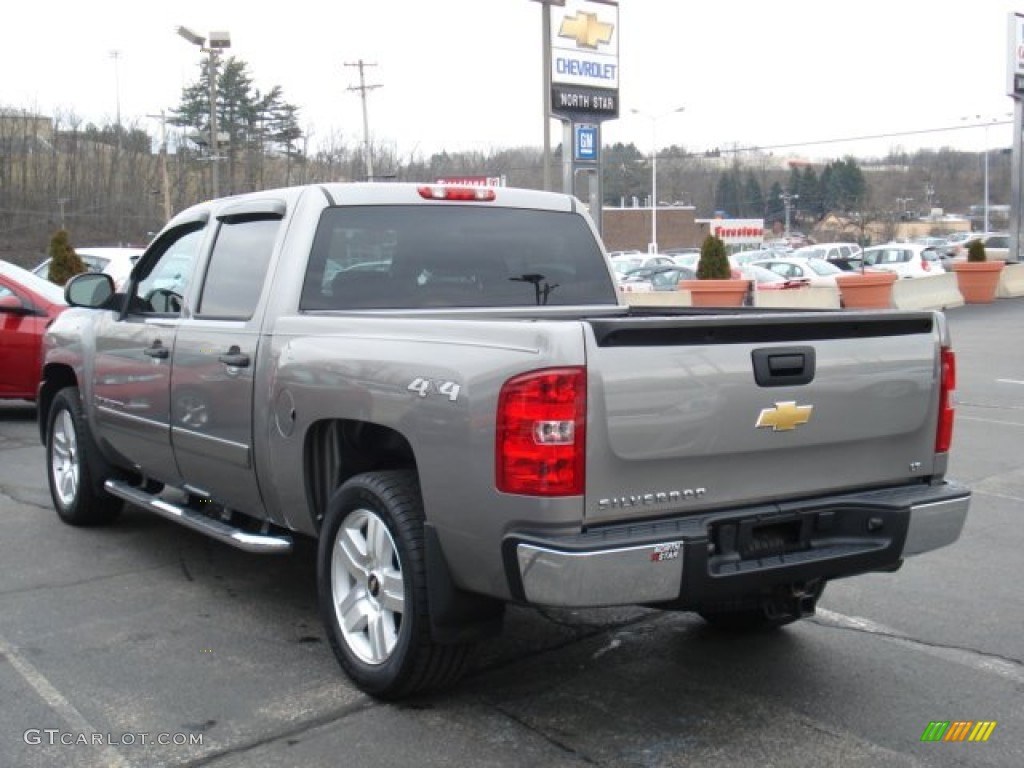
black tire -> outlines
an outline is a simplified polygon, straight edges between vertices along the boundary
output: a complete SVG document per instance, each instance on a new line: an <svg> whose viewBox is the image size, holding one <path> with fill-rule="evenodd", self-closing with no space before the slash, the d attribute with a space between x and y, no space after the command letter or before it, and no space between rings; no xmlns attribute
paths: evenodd
<svg viewBox="0 0 1024 768"><path fill-rule="evenodd" d="M364 473L348 480L332 495L320 534L318 550L318 587L320 611L330 644L342 668L359 688L374 697L391 700L452 685L464 674L473 644L436 644L431 635L427 598L423 529L424 516L418 481L415 472L399 470ZM342 615L350 618L343 627Z"/></svg>
<svg viewBox="0 0 1024 768"><path fill-rule="evenodd" d="M795 622L813 614L817 602L824 590L825 581L817 580L806 589L800 598L790 595L779 595L764 598L756 605L731 608L699 611L699 615L708 623L717 629L728 632L746 633L769 632Z"/></svg>
<svg viewBox="0 0 1024 768"><path fill-rule="evenodd" d="M751 609L720 611L703 611L699 614L705 621L716 629L728 632L745 633L769 632L798 620L798 616L774 617L767 617L760 608Z"/></svg>
<svg viewBox="0 0 1024 768"><path fill-rule="evenodd" d="M107 524L116 519L123 507L122 501L103 490L103 484L106 479L115 475L116 471L101 456L92 439L88 425L82 410L80 393L77 387L68 387L59 391L54 398L47 418L46 447L47 477L52 501L59 516L65 523L76 526L90 526Z"/></svg>

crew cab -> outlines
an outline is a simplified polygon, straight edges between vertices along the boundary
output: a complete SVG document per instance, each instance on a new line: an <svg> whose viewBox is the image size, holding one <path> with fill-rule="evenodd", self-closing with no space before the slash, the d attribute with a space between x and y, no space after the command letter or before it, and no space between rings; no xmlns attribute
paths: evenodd
<svg viewBox="0 0 1024 768"><path fill-rule="evenodd" d="M325 183L210 200L177 214L155 238L120 292L104 274L77 275L65 288L69 307L48 330L38 412L53 505L70 525L111 524L126 501L255 555L289 553L298 537L317 539L319 607L326 634L341 665L359 687L376 697L395 698L457 681L475 644L500 629L505 605L592 607L637 604L697 612L711 623L732 629L775 628L811 614L828 580L899 568L906 558L955 542L969 510L970 490L945 476L953 428L954 352L942 313L631 307L621 299L609 259L583 205L572 196L528 190L435 185Z"/></svg>

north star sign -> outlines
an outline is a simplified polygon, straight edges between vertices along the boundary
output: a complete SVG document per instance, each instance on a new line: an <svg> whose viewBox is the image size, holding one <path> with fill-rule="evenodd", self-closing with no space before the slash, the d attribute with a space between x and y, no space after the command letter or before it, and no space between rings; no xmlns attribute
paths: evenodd
<svg viewBox="0 0 1024 768"><path fill-rule="evenodd" d="M562 8L552 7L552 62L551 83L616 90L619 85L618 47L618 6L614 3L595 0L567 0Z"/></svg>

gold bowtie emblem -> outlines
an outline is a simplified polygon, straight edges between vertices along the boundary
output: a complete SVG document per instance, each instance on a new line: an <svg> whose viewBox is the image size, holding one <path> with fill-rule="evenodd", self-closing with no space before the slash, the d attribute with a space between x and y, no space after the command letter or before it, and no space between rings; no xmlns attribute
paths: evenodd
<svg viewBox="0 0 1024 768"><path fill-rule="evenodd" d="M563 17L558 35L566 38L575 39L578 47L596 49L599 43L607 44L610 40L614 28L613 24L600 21L596 14L582 12L570 17Z"/></svg>
<svg viewBox="0 0 1024 768"><path fill-rule="evenodd" d="M790 431L803 424L809 422L814 407L810 405L797 405L795 401L787 401L783 402L777 402L773 408L762 409L756 424L756 428L771 428L773 432L782 431Z"/></svg>

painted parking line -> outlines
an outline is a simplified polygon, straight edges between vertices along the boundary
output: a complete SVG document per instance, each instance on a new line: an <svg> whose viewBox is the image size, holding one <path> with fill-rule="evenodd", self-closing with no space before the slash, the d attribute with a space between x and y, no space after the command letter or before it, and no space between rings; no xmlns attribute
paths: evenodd
<svg viewBox="0 0 1024 768"><path fill-rule="evenodd" d="M1024 380L1002 379L996 379L995 381L998 383L1004 383L1013 384L1024 385Z"/></svg>
<svg viewBox="0 0 1024 768"><path fill-rule="evenodd" d="M0 634L0 657L4 657L15 671L32 687L42 700L54 710L74 732L91 736L100 732L90 724L77 708L30 662L15 650L15 648ZM99 744L99 754L104 765L114 768L129 768L130 763L120 752L110 745ZM42 724L44 728L53 728L53 724Z"/></svg>
<svg viewBox="0 0 1024 768"><path fill-rule="evenodd" d="M881 639L969 668L1006 679L1018 684L1024 684L1024 666L1017 662L973 650L947 646L941 646L919 641L897 630L861 617L850 616L818 607L811 621L824 625L854 630L873 635Z"/></svg>

